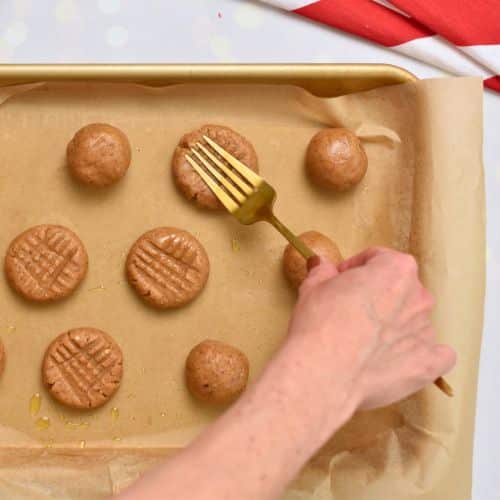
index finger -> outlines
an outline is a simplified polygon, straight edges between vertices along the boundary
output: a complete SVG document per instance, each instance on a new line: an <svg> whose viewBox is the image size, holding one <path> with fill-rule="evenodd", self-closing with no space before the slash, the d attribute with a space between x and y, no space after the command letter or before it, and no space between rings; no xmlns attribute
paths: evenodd
<svg viewBox="0 0 500 500"><path fill-rule="evenodd" d="M340 263L337 270L341 273L353 268L359 267L364 265L373 258L383 254L396 252L390 248L374 246L376 247L371 247L358 254L347 259Z"/></svg>

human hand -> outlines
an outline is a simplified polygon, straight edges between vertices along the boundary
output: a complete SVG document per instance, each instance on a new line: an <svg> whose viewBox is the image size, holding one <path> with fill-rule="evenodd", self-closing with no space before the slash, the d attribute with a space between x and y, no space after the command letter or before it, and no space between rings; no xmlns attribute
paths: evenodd
<svg viewBox="0 0 500 500"><path fill-rule="evenodd" d="M325 385L343 380L355 394L358 409L370 409L387 405L404 398L431 383L454 366L456 359L455 353L451 347L436 343L436 336L429 317L435 301L419 280L417 264L412 256L384 248L371 248L339 264L338 270L328 261L322 260L313 268L299 290L299 296L290 325L290 340L301 339L306 342L302 354Z"/></svg>

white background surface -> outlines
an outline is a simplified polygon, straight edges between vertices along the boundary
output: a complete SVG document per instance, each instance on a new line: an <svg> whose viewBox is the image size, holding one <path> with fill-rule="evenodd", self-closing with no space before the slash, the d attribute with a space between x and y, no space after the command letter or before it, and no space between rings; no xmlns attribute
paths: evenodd
<svg viewBox="0 0 500 500"><path fill-rule="evenodd" d="M421 78L443 76L443 72L369 43L285 13L244 0L29 0L3 0L0 4L0 62L21 63L104 62L214 62L383 62L402 66ZM500 336L496 334L500 323L500 142L500 96L485 91L484 106L484 161L486 177L488 213L488 275L485 326L483 336L475 443L473 500L491 500L500 498L500 403L498 398L500 373Z"/></svg>

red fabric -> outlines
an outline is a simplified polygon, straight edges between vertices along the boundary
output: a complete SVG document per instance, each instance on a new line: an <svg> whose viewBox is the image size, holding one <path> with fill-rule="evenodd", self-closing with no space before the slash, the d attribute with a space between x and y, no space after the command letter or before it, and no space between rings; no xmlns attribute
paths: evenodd
<svg viewBox="0 0 500 500"><path fill-rule="evenodd" d="M500 44L500 0L390 0L392 4L411 16L418 21L456 45L461 46L496 44Z"/></svg>
<svg viewBox="0 0 500 500"><path fill-rule="evenodd" d="M500 92L500 78L499 76L495 76L484 80L484 85L490 89L496 91L496 92Z"/></svg>
<svg viewBox="0 0 500 500"><path fill-rule="evenodd" d="M434 33L427 28L414 20L409 19L370 0L320 0L295 10L296 13L340 29L374 41L385 46L398 45L407 41L428 36Z"/></svg>
<svg viewBox="0 0 500 500"><path fill-rule="evenodd" d="M378 0L323 0L298 2L302 7L296 9L297 1L289 0L289 8L286 0L262 0L311 19L359 36L442 68L460 75L480 75L484 80L485 86L500 93L500 0L385 0L385 5L377 4Z"/></svg>

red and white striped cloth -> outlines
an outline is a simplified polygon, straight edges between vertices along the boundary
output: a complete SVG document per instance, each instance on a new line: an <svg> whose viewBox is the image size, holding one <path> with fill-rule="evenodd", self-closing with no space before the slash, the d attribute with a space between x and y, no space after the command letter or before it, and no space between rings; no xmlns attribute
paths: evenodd
<svg viewBox="0 0 500 500"><path fill-rule="evenodd" d="M267 3L365 38L455 74L482 76L487 87L500 93L500 0L321 0L317 1L297 0L261 0Z"/></svg>

